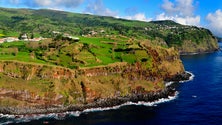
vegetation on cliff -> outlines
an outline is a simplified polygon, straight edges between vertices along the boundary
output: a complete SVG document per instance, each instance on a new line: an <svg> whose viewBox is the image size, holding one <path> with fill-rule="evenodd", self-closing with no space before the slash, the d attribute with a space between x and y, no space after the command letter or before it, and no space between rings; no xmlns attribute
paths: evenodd
<svg viewBox="0 0 222 125"><path fill-rule="evenodd" d="M153 45L150 41L133 40L122 36L116 36L115 38L85 37L81 37L79 42L75 42L67 40L48 39L38 42L20 42L2 43L0 46L0 97L2 97L0 104L3 108L8 106L20 108L22 109L26 107L59 107L69 105L82 105L91 104L106 99L115 99L119 97L130 97L133 95L137 95L156 94L165 91L166 87L163 80L173 78L175 75L184 73L184 69L178 53L174 48L165 48Z"/></svg>

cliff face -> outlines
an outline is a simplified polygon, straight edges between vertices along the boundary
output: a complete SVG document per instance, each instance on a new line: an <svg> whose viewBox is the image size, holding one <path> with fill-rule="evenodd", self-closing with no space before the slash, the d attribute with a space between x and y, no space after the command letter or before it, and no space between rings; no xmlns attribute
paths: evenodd
<svg viewBox="0 0 222 125"><path fill-rule="evenodd" d="M73 70L67 68L45 65L41 65L12 61L0 61L0 87L1 85L0 94L1 99L0 102L0 106L5 107L15 107L19 108L24 107L34 107L38 106L47 107L71 105L82 105L91 104L106 99L114 99L120 97L125 97L133 95L147 94L152 93L157 93L165 90L164 80L173 78L176 75L184 73L184 68L177 52L173 48L167 49L156 47L155 48L143 43L141 44L151 56L151 61L145 60L141 62L137 62L133 64L129 64L125 62L121 62L107 65L108 66L102 66L87 68L81 68Z"/></svg>
<svg viewBox="0 0 222 125"><path fill-rule="evenodd" d="M219 48L217 39L212 36L208 36L208 38L205 38L200 41L197 43L190 41L192 40L187 40L183 41L183 42L182 46L178 47L179 50L181 54L198 53L213 52L217 50L219 49L217 48Z"/></svg>
<svg viewBox="0 0 222 125"><path fill-rule="evenodd" d="M159 31L157 33L156 31L156 36L162 38L162 40L160 40L156 38L156 43L160 43L160 45L162 44L163 46L174 47L179 50L181 54L185 54L198 53L212 52L218 50L219 46L218 45L218 41L214 35L213 36L212 32L207 29L199 27L183 25L179 24L169 20L167 21L153 21L152 23L158 27ZM157 42L160 41L162 42Z"/></svg>

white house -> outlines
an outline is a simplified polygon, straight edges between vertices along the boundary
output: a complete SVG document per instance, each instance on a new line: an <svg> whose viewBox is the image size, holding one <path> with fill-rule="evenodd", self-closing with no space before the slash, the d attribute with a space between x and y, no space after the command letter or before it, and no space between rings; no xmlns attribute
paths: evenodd
<svg viewBox="0 0 222 125"><path fill-rule="evenodd" d="M27 34L23 34L21 37L22 40L27 41L28 41L28 37Z"/></svg>

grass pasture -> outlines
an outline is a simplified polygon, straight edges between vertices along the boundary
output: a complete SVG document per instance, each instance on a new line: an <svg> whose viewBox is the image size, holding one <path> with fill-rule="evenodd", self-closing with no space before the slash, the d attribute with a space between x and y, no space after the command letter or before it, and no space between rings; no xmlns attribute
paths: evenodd
<svg viewBox="0 0 222 125"><path fill-rule="evenodd" d="M16 42L4 43L0 44L0 60L15 60L25 62L29 62L45 64L51 64L65 67L70 68L74 68L78 66L81 67L91 67L95 66L106 65L118 62L126 62L131 64L140 61L145 61L149 60L149 56L146 51L141 48L140 47L137 42L130 41L125 37L117 36L113 38L109 37L108 38L102 37L80 37L80 42L71 42L62 40L58 41L54 41L53 39L49 39L36 44L22 41ZM5 52L16 51L13 53L7 53Z"/></svg>

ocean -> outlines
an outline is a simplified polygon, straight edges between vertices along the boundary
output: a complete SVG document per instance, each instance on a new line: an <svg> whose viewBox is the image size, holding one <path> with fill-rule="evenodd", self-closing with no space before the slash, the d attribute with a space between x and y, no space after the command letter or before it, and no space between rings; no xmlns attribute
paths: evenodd
<svg viewBox="0 0 222 125"><path fill-rule="evenodd" d="M125 104L124 106L102 109L88 110L82 113L78 112L59 114L51 114L46 117L44 116L37 116L33 119L28 117L17 119L12 116L5 117L0 115L0 123L5 124L18 124L37 125L41 124L64 125L188 125L222 125L222 51L217 51L219 52L205 54L185 56L181 57L186 70L194 74L194 78L188 82L178 83L174 84L178 93L175 97L172 97L166 100L160 100L155 103ZM219 43L221 47L222 43Z"/></svg>

